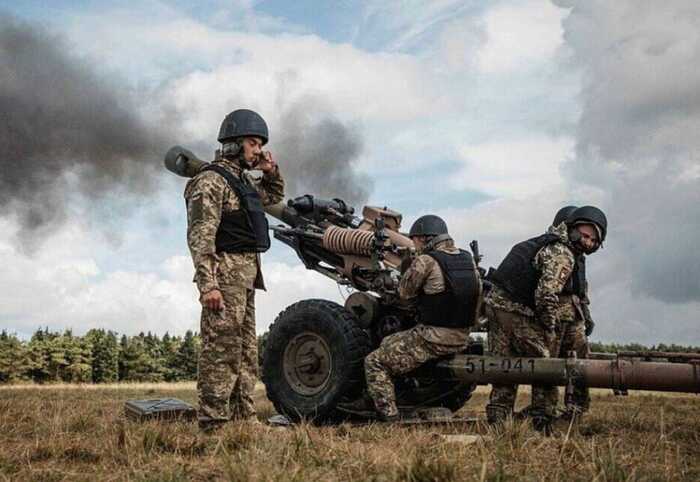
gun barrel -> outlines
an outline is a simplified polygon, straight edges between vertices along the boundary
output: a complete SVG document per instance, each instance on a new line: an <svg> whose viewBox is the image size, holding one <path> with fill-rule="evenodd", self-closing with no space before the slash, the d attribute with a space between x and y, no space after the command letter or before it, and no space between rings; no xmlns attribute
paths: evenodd
<svg viewBox="0 0 700 482"><path fill-rule="evenodd" d="M565 386L574 381L592 388L602 388L696 393L700 393L700 367L694 363L669 363L622 359L606 360L546 358L529 358L458 355L438 363L437 368L443 378L480 384L535 384Z"/></svg>

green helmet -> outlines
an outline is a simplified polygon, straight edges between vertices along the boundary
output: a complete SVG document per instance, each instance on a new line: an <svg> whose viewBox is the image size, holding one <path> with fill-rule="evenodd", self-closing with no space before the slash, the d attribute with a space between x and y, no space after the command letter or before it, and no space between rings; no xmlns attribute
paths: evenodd
<svg viewBox="0 0 700 482"><path fill-rule="evenodd" d="M223 121L220 128L218 136L218 141L223 144L241 137L251 136L252 137L260 137L263 141L263 145L267 143L269 138L268 128L264 119L257 113L251 110L245 109L238 109L228 114Z"/></svg>

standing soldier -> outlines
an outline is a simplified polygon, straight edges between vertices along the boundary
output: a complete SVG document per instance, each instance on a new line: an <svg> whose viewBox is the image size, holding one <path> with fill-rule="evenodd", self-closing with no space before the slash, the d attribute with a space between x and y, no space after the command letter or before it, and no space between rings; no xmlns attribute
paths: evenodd
<svg viewBox="0 0 700 482"><path fill-rule="evenodd" d="M516 244L497 269L489 277L493 286L485 298L487 315L490 323L489 336L490 351L495 355L510 356L548 357L559 354L563 319L574 319L572 300L565 297L585 298L586 287L585 272L581 274L581 264L576 262L578 256L595 252L605 239L607 228L607 221L603 212L591 205L574 209L565 222L551 227L546 234ZM530 411L535 429L549 432L555 413L558 390L553 386L533 385L532 390L532 403ZM494 384L486 410L489 423L497 423L511 416L517 392L517 386Z"/></svg>
<svg viewBox="0 0 700 482"><path fill-rule="evenodd" d="M410 372L429 360L462 351L467 344L469 333L468 328L476 321L481 291L481 283L472 255L456 248L444 221L437 216L427 215L419 218L411 227L409 234L419 254L402 276L399 286L399 295L403 300L415 300L419 316L419 322L414 328L393 334L383 339L379 348L368 355L365 360L365 370L368 392L381 419L389 422L399 417L392 377Z"/></svg>
<svg viewBox="0 0 700 482"><path fill-rule="evenodd" d="M194 281L197 285L202 306L201 325L202 346L198 369L199 424L206 432L232 419L254 420L256 413L252 396L257 373L257 347L255 329L254 289L264 289L259 256L269 248L270 240L263 206L280 202L284 193L284 182L270 152L261 150L268 140L268 128L262 117L253 111L240 108L227 115L220 128L218 140L223 146L215 161L200 171L187 185L185 191L188 220L187 238L195 269ZM256 184L243 174L247 169L257 169L263 172L262 180Z"/></svg>

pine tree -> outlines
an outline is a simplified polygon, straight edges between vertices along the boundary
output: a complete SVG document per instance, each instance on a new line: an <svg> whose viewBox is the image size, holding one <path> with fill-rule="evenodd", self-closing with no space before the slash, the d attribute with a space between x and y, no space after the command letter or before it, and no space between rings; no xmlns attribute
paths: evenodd
<svg viewBox="0 0 700 482"><path fill-rule="evenodd" d="M116 334L110 331L106 332L102 329L92 329L84 336L91 343L92 349L92 358L91 377L93 382L98 383L113 382L118 380L119 370L119 347L117 341Z"/></svg>
<svg viewBox="0 0 700 482"><path fill-rule="evenodd" d="M9 383L28 378L27 372L29 368L27 350L25 345L14 335L8 335L4 329L0 334L0 383Z"/></svg>
<svg viewBox="0 0 700 482"><path fill-rule="evenodd" d="M62 376L63 381L74 383L88 383L92 381L92 345L88 339L83 337L73 337L69 331L64 337L64 344L66 352L66 357L67 365Z"/></svg>
<svg viewBox="0 0 700 482"><path fill-rule="evenodd" d="M126 370L127 363L126 362L126 358L129 344L128 339L126 335L122 335L120 339L119 347L118 360L118 377L119 381L125 381L127 377Z"/></svg>
<svg viewBox="0 0 700 482"><path fill-rule="evenodd" d="M199 351L198 343L192 331L188 330L177 352L176 360L177 372L177 380L195 380L197 377L197 366Z"/></svg>

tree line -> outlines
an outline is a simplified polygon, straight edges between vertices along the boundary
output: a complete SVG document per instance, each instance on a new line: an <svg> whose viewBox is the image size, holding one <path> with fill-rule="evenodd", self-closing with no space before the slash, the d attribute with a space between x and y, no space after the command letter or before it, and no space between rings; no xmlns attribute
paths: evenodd
<svg viewBox="0 0 700 482"><path fill-rule="evenodd" d="M200 335L189 330L181 337L165 333L161 338L149 332L130 337L102 329L92 329L82 336L74 336L70 330L61 333L39 328L28 341L21 340L4 330L0 332L0 383L28 382L43 383L61 382L76 383L145 382L171 382L197 380L197 365L201 344ZM645 351L700 352L700 347L660 344L649 347L637 343L623 344L607 344L596 342L591 344L591 352ZM258 337L258 360L260 364L268 336L268 332Z"/></svg>
<svg viewBox="0 0 700 482"><path fill-rule="evenodd" d="M183 337L166 334L160 337L149 332L130 337L123 335L119 337L115 332L102 329L92 329L83 336L74 336L70 330L61 333L45 329L37 329L29 341L23 341L3 330L0 334L0 383L31 381L38 383L65 382L74 383L144 382L196 380L197 362L201 344L199 335L188 330Z"/></svg>

